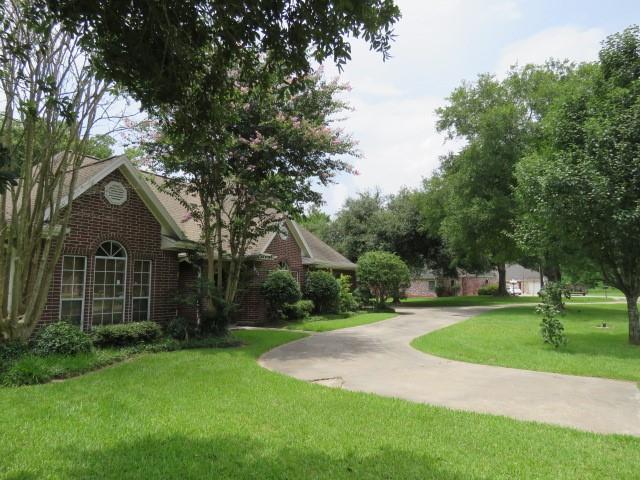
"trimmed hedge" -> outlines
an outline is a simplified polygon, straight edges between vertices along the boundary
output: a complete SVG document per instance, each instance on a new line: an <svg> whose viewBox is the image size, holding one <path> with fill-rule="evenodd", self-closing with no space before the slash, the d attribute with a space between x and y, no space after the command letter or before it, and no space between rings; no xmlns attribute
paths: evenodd
<svg viewBox="0 0 640 480"><path fill-rule="evenodd" d="M261 287L262 292L269 306L269 314L272 320L280 320L284 314L285 305L295 304L301 297L301 293L299 285L293 277L290 271L283 269L271 271Z"/></svg>
<svg viewBox="0 0 640 480"><path fill-rule="evenodd" d="M479 288L478 291L478 295L485 296L497 296L498 294L499 288L498 290L498 285L493 284L491 285L487 285Z"/></svg>
<svg viewBox="0 0 640 480"><path fill-rule="evenodd" d="M52 355L73 355L81 353L87 353L91 351L93 346L90 336L83 332L76 326L72 325L67 322L61 321L44 327L36 336L33 343L33 352L37 355L43 356Z"/></svg>
<svg viewBox="0 0 640 480"><path fill-rule="evenodd" d="M119 324L107 325L95 327L92 331L93 342L96 346L103 347L114 347L131 346L146 343L152 343L158 341L162 336L162 331L159 325L151 321L145 321L141 322L136 322Z"/></svg>

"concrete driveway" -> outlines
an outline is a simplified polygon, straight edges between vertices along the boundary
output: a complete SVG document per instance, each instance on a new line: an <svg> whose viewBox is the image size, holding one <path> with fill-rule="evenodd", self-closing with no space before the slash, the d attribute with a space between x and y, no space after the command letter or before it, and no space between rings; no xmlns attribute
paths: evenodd
<svg viewBox="0 0 640 480"><path fill-rule="evenodd" d="M544 422L596 432L640 435L640 392L635 383L630 382L538 372L474 364L444 359L417 351L409 345L414 338L461 321L489 309L478 307L399 309L399 316L379 323L316 334L279 347L264 354L259 361L265 368L292 376L299 379L326 385L469 411L502 415L518 419Z"/></svg>

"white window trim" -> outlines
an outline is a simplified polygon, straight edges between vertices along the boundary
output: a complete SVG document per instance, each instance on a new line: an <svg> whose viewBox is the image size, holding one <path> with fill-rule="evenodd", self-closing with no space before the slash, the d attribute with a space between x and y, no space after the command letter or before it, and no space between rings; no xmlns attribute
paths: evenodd
<svg viewBox="0 0 640 480"><path fill-rule="evenodd" d="M87 263L87 257L79 255L62 255L62 264L60 282L60 290L59 309L58 316L59 320L62 320L62 305L63 301L76 301L81 300L82 304L81 308L81 312L80 329L84 330L85 305L86 289ZM63 298L62 293L62 289L64 274L64 257L79 258L83 258L84 260L83 282L82 289L82 298Z"/></svg>
<svg viewBox="0 0 640 480"><path fill-rule="evenodd" d="M131 317L133 322L133 306L134 300L139 299L147 299L147 320L151 320L151 299L152 281L153 263L151 260L139 259L138 260L134 259L133 262L133 268L134 282L135 280L135 264L137 261L149 263L149 277L148 292L148 296L144 297L134 297L132 293L131 304Z"/></svg>
<svg viewBox="0 0 640 480"><path fill-rule="evenodd" d="M97 259L103 259L120 261L124 261L124 278L123 293L122 297L98 297L99 300L122 300L122 323L126 323L125 311L126 299L126 290L128 278L128 252L122 244L116 241L106 240L98 246L98 250L102 244L109 242L115 243L120 246L124 254L124 258L120 257L102 256L94 255L94 266L93 270L94 276L92 302L92 311L91 320L93 325L93 305L96 301L95 292L96 262ZM112 325L113 323L113 315L112 317Z"/></svg>

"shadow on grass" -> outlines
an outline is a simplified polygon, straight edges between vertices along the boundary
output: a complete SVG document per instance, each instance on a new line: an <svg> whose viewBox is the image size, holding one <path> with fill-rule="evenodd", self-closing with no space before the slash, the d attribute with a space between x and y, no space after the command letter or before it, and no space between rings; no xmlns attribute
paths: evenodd
<svg viewBox="0 0 640 480"><path fill-rule="evenodd" d="M363 454L356 450L346 450L335 448L328 452L293 445L285 446L264 443L247 436L213 434L201 439L178 434L171 436L151 436L132 441L122 442L110 448L89 448L78 451L62 451L58 454L69 459L64 464L72 466L62 474L66 478L136 479L145 478L169 478L192 479L219 478L299 479L308 478L319 479L352 478L430 478L446 480L474 479L467 474L461 476L440 464L440 460L426 453L418 455L414 452L383 446L373 454ZM34 478L17 474L10 478Z"/></svg>

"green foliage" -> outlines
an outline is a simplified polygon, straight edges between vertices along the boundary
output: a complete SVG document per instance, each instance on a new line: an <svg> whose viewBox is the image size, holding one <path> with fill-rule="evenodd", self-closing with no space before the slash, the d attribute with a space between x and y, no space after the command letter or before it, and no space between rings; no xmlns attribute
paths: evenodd
<svg viewBox="0 0 640 480"><path fill-rule="evenodd" d="M357 279L358 283L368 288L372 296L376 299L378 307L385 306L388 297L398 295L403 289L408 287L410 283L410 274L409 269L399 256L391 253L378 251L364 253L357 262Z"/></svg>
<svg viewBox="0 0 640 480"><path fill-rule="evenodd" d="M540 333L544 342L549 344L556 348L565 345L567 342L566 336L564 332L564 327L562 323L559 319L560 311L553 303L547 303L546 301L536 307L536 312L542 315L542 319L540 325Z"/></svg>
<svg viewBox="0 0 640 480"><path fill-rule="evenodd" d="M315 204L298 222L306 229L321 239L327 241L327 236L331 223L331 219L329 215L321 211Z"/></svg>
<svg viewBox="0 0 640 480"><path fill-rule="evenodd" d="M489 296L495 296L499 294L499 290L497 285L493 284L489 285L487 285L482 287L478 289L478 295Z"/></svg>
<svg viewBox="0 0 640 480"><path fill-rule="evenodd" d="M283 306L283 313L287 320L291 321L295 321L304 319L308 317L312 313L314 309L314 305L313 301L304 299L296 302L292 304L287 304Z"/></svg>
<svg viewBox="0 0 640 480"><path fill-rule="evenodd" d="M359 303L352 292L353 277L349 275L342 274L338 279L339 289L339 312L356 312L359 308Z"/></svg>
<svg viewBox="0 0 640 480"><path fill-rule="evenodd" d="M166 333L172 338L178 340L188 340L196 335L197 331L197 325L195 321L189 318L177 316L168 323L165 329Z"/></svg>
<svg viewBox="0 0 640 480"><path fill-rule="evenodd" d="M92 344L91 337L85 333L81 331L78 327L66 322L61 321L45 327L37 334L33 342L33 353L43 356L56 354L65 355L71 355L90 352L92 348Z"/></svg>
<svg viewBox="0 0 640 480"><path fill-rule="evenodd" d="M26 353L30 349L27 343L20 341L13 340L13 341L4 342L0 342L0 370L2 370L3 365L4 365Z"/></svg>
<svg viewBox="0 0 640 480"><path fill-rule="evenodd" d="M290 304L295 304L301 297L300 287L289 271L284 269L281 269L270 272L261 287L261 291L267 302L269 307L269 313L272 320L278 320L282 318L285 305Z"/></svg>
<svg viewBox="0 0 640 480"><path fill-rule="evenodd" d="M162 336L162 331L160 327L157 323L150 321L144 321L142 322L136 322L99 326L94 328L91 333L95 345L101 347L115 347L130 346L147 343L152 343L158 341Z"/></svg>
<svg viewBox="0 0 640 480"><path fill-rule="evenodd" d="M305 297L313 301L315 313L322 314L335 313L339 310L340 296L340 288L336 279L330 272L321 270L307 272L306 277L304 291Z"/></svg>
<svg viewBox="0 0 640 480"><path fill-rule="evenodd" d="M94 62L105 77L115 80L140 101L145 110L163 104L171 105L181 101L197 83L202 82L203 91L224 89L228 81L227 72L233 68L251 68L255 57L247 52L269 52L269 60L287 63L287 75L299 75L310 71L311 58L319 63L328 58L340 66L350 59L350 37L362 37L376 51L387 57L393 36L393 26L400 17L400 9L390 0L373 0L355 5L334 0L320 4L301 4L292 0L274 3L267 0L245 0L231 3L225 0L197 0L189 2L162 1L151 4L143 0L126 1L110 0L98 3L60 0L50 4L69 30L81 33L83 43L94 56Z"/></svg>
<svg viewBox="0 0 640 480"><path fill-rule="evenodd" d="M567 284L560 282L547 282L540 291L539 294L544 304L552 306L560 312L561 312L565 309L564 299L571 299L571 294L570 289Z"/></svg>

